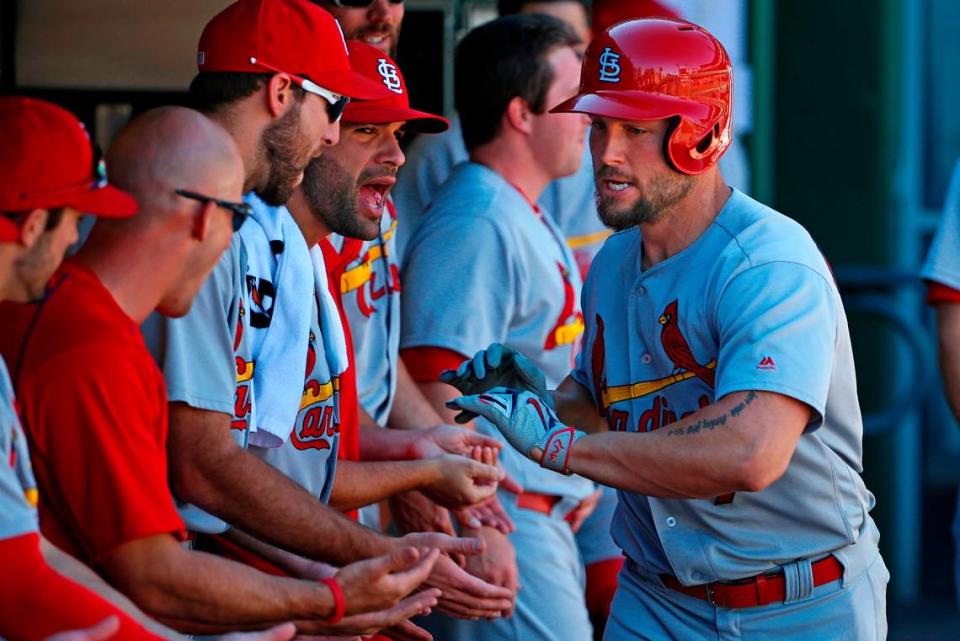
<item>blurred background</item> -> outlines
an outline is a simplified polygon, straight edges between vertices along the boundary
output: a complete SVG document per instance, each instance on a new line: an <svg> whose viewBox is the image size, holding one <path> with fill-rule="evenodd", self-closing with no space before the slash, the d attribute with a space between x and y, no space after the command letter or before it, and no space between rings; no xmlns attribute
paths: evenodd
<svg viewBox="0 0 960 641"><path fill-rule="evenodd" d="M860 398L865 417L865 478L878 499L874 514L882 534L881 546L892 576L889 594L892 639L960 639L960 619L954 585L955 549L951 533L960 482L960 431L946 403L936 361L934 312L924 305L920 267L942 211L955 162L960 155L959 2L955 0L846 0L842 2L811 2L804 0L665 0L661 2L593 0L593 12L660 5L711 30L726 45L735 65L735 130L738 142L722 163L729 182L804 224L820 245L841 284L855 346ZM195 46L204 22L228 4L228 0L1 0L0 5L0 92L36 95L64 105L85 121L102 148L131 116L159 104L186 103L185 89L195 73ZM496 16L496 0L408 0L398 58L416 107L448 113L452 110L452 48L465 30Z"/></svg>

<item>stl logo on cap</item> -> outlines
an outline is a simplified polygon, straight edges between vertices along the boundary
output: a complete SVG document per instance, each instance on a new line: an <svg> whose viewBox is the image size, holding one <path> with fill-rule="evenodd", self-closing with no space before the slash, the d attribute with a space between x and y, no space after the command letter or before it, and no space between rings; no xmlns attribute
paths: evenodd
<svg viewBox="0 0 960 641"><path fill-rule="evenodd" d="M379 58L377 70L383 79L384 85L391 91L398 94L403 94L401 82L396 66L392 64L385 58Z"/></svg>
<svg viewBox="0 0 960 641"><path fill-rule="evenodd" d="M600 67L599 72L599 79L601 82L620 83L620 78L621 68L619 62L620 54L614 53L611 47L606 47L599 58Z"/></svg>

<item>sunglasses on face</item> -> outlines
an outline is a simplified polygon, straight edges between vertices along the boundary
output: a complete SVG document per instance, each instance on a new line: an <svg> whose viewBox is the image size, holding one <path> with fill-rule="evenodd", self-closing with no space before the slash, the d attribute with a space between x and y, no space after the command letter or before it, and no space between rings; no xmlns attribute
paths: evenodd
<svg viewBox="0 0 960 641"><path fill-rule="evenodd" d="M322 87L305 77L301 82L301 85L304 90L324 98L328 103L328 113L331 124L337 122L340 118L345 108L350 101L349 97L340 95Z"/></svg>
<svg viewBox="0 0 960 641"><path fill-rule="evenodd" d="M180 196L189 199L198 201L205 204L211 202L222 208L232 212L232 225L234 233L239 231L246 219L253 214L253 210L251 206L242 202L227 201L187 190L178 189L174 192Z"/></svg>
<svg viewBox="0 0 960 641"><path fill-rule="evenodd" d="M339 7L346 8L366 8L373 4L376 0L331 0L332 4ZM390 4L401 4L404 0L389 0Z"/></svg>

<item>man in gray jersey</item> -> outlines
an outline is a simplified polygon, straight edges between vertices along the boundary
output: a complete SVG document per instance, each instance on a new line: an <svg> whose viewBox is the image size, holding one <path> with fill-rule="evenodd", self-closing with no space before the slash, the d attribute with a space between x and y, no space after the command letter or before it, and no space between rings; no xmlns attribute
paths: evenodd
<svg viewBox="0 0 960 641"><path fill-rule="evenodd" d="M878 531L869 514L875 500L862 482L862 429L848 329L840 297L826 262L804 228L726 185L716 164L731 142L732 70L723 46L707 31L681 20L647 19L619 23L596 38L586 52L579 93L555 109L591 115L591 141L602 218L620 231L606 242L584 287L585 338L574 371L550 394L527 362L500 354L501 369L482 371L465 367L455 382L470 394L491 383L509 385L456 400L451 404L489 418L520 453L556 472L581 474L620 490L612 534L627 558L604 639L616 641L640 638L727 639L885 639L885 593L889 575L877 548Z"/></svg>

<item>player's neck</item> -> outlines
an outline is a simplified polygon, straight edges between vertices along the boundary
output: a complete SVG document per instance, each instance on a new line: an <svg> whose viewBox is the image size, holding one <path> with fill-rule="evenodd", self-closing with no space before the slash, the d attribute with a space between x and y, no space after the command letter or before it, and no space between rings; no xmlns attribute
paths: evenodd
<svg viewBox="0 0 960 641"><path fill-rule="evenodd" d="M718 171L705 176L693 186L687 196L668 210L656 222L639 225L643 244L642 267L646 269L679 253L695 242L712 223L728 200L732 192Z"/></svg>
<svg viewBox="0 0 960 641"><path fill-rule="evenodd" d="M244 168L244 194L252 190L254 181L253 170L255 166L259 143L264 126L262 116L258 118L256 113L253 109L254 102L248 98L227 107L220 111L205 113L206 116L226 129L237 146L240 153Z"/></svg>
<svg viewBox="0 0 960 641"><path fill-rule="evenodd" d="M173 285L185 256L181 247L173 246L159 235L144 236L129 234L112 234L103 229L95 229L77 255L77 259L91 270L118 305L137 325L141 324L156 308Z"/></svg>
<svg viewBox="0 0 960 641"><path fill-rule="evenodd" d="M529 146L514 141L505 136L501 136L470 151L470 160L485 166L498 174L519 190L532 202L536 202L552 178L537 162Z"/></svg>
<svg viewBox="0 0 960 641"><path fill-rule="evenodd" d="M1 243L0 248L0 301L26 302L28 298L27 291L16 272L15 263L17 259L19 245L11 243Z"/></svg>
<svg viewBox="0 0 960 641"><path fill-rule="evenodd" d="M288 210L300 229L308 247L312 247L331 234L331 230L324 223L319 216L315 216L310 210L301 188L297 188L292 194L286 205Z"/></svg>

